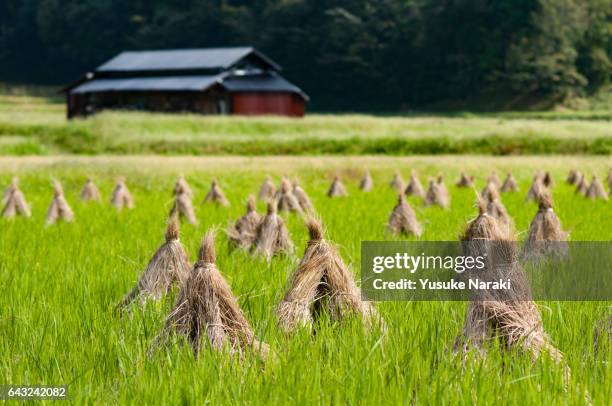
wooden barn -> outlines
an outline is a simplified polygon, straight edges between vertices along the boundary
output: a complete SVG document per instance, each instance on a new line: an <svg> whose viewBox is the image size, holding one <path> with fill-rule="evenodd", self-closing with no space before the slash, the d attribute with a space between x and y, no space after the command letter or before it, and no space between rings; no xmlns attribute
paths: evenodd
<svg viewBox="0 0 612 406"><path fill-rule="evenodd" d="M236 47L232 48L217 48L174 50L128 51L121 53L63 89L66 94L68 118L90 115L106 109L142 110L166 112L188 112L206 114L266 115L303 116L308 96L298 87L285 79L279 74L280 66L252 47Z"/></svg>

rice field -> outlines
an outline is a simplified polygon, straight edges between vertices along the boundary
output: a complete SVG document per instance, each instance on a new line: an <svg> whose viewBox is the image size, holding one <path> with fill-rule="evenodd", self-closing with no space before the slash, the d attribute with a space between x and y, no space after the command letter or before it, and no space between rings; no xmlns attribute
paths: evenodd
<svg viewBox="0 0 612 406"><path fill-rule="evenodd" d="M15 174L21 178L21 188L32 207L33 218L0 219L0 379L0 383L69 385L70 402L106 404L236 404L418 404L609 404L612 394L612 347L608 339L596 354L593 348L593 330L598 321L612 313L610 302L539 302L545 330L564 355L573 377L565 387L562 369L545 356L534 362L524 354L503 351L496 342L489 345L486 357L463 360L452 353L455 339L462 331L467 304L459 302L386 302L376 304L388 327L387 332L366 333L356 320L338 325L322 319L315 337L303 330L288 338L278 329L274 311L303 252L308 236L302 219L294 214L283 214L296 247L295 256L273 258L270 263L241 251L231 251L223 229L244 213L247 196L256 194L266 174L270 174L277 185L282 175L299 178L332 240L359 280L360 240L393 240L384 230L397 196L388 185L397 169L406 181L414 168L425 185L427 177L443 173L452 199L448 210L423 206L417 198L408 198L423 226L422 240L456 240L465 223L476 215L474 191L453 186L461 170L476 176L476 188L480 190L492 168L502 177L511 169L522 190L501 197L516 225L518 238L522 240L538 206L524 201L535 170L549 170L558 184L553 190L555 210L573 240L612 240L612 202L586 200L575 193L563 180L573 166L604 180L612 164L610 157L533 157L431 156L403 158L381 157L103 157L52 157L0 158L0 186L4 188ZM183 223L180 237L193 263L204 232L216 227L217 267L227 279L257 337L270 345L274 355L265 361L249 353L242 360L222 352L204 350L197 359L189 346L177 338L168 350L146 355L176 297L177 290L161 301L133 307L131 313L121 315L112 309L135 284L152 254L164 240L165 222L173 202L172 190L178 174L183 174L193 188L198 227ZM76 217L73 223L45 226L45 215L53 194L53 178L60 180ZM116 212L108 202L117 176L123 175L135 199L135 209ZM232 206L222 207L201 203L214 177L218 180ZM78 197L87 176L92 176L102 193L103 203L82 203ZM349 197L330 199L324 194L337 173L348 189ZM366 167L374 180L374 190L365 194L356 187Z"/></svg>

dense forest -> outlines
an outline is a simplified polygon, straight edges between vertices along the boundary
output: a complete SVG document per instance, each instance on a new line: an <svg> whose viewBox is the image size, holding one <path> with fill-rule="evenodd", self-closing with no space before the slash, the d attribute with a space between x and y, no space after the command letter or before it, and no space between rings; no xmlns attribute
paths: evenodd
<svg viewBox="0 0 612 406"><path fill-rule="evenodd" d="M560 100L592 93L612 80L612 0L129 0L1 0L0 5L0 81L41 84L61 84L71 81L124 49L150 49L253 45L282 65L286 76L312 96L311 110L394 110L418 108L446 101L463 100L485 95L508 100L529 97L553 97Z"/></svg>

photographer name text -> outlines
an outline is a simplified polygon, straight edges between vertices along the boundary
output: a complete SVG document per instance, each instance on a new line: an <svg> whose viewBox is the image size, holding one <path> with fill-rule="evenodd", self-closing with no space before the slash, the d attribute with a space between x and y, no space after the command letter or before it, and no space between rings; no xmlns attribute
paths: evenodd
<svg viewBox="0 0 612 406"><path fill-rule="evenodd" d="M420 278L416 280L407 279L403 278L395 281L387 281L379 278L373 280L372 287L377 290L419 290L417 289L427 290L502 290L506 291L511 289L511 279L501 279L494 281L486 281L475 278L471 278L466 281L451 280L449 281L435 281L425 278Z"/></svg>

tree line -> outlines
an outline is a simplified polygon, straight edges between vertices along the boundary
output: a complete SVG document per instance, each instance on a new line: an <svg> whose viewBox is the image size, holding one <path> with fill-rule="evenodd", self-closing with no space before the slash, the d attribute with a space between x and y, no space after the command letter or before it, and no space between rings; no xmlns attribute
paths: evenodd
<svg viewBox="0 0 612 406"><path fill-rule="evenodd" d="M509 102L517 98L552 97L559 100L588 94L610 83L612 68L612 0L130 0L3 0L0 4L0 80L36 84L62 84L75 79L124 49L150 49L253 45L283 66L283 74L304 89L312 98L311 108L323 110L387 110L416 109L449 101L466 100L483 96Z"/></svg>

